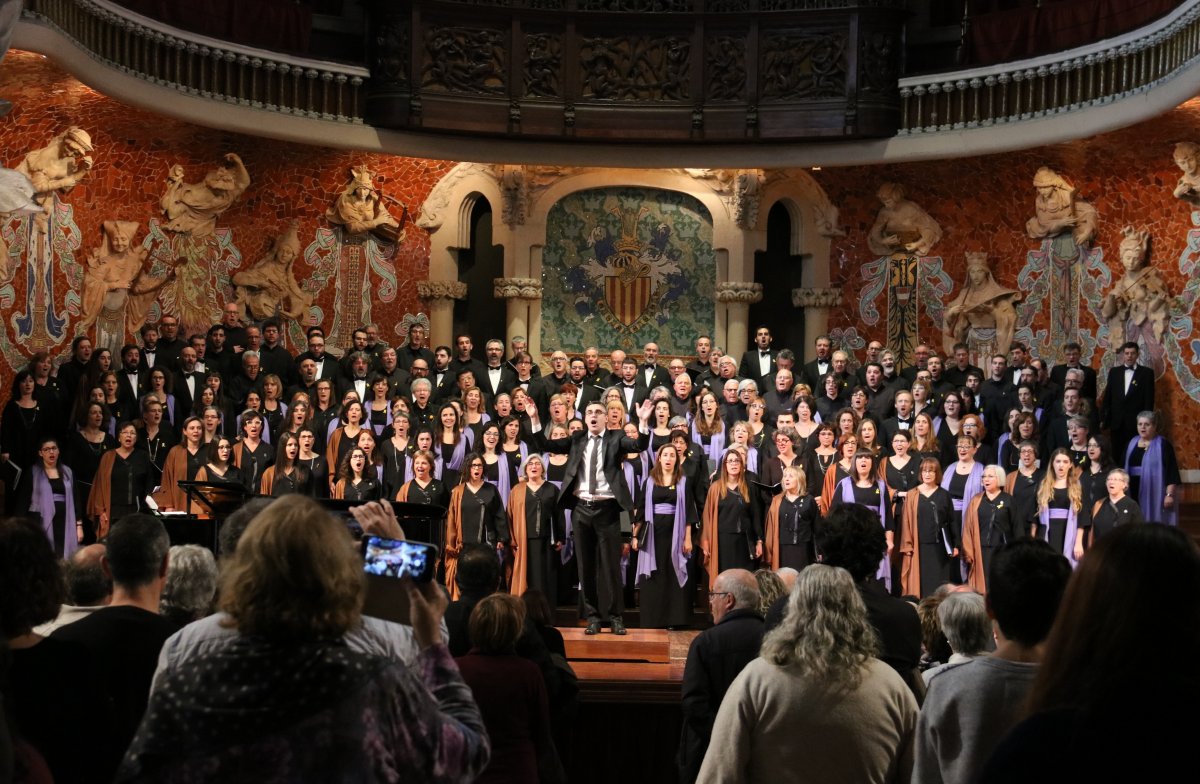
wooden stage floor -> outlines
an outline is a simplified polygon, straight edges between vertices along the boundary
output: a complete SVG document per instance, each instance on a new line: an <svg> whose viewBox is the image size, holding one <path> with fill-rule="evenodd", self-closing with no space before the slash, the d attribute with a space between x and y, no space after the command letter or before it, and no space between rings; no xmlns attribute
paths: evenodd
<svg viewBox="0 0 1200 784"><path fill-rule="evenodd" d="M582 626L558 627L564 639L568 660L578 676L581 699L588 702L677 703L680 698L680 684L689 647L699 630L629 629L626 636L612 635L606 627L599 635L587 636Z"/></svg>

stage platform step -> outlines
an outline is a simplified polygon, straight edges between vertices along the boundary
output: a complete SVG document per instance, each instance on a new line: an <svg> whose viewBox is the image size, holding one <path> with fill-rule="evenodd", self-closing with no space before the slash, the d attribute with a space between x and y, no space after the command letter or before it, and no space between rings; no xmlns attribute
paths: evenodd
<svg viewBox="0 0 1200 784"><path fill-rule="evenodd" d="M670 662L671 645L668 631L659 629L629 629L625 636L614 635L606 628L598 635L587 635L583 627L559 628L564 640L567 656L572 663L579 662L634 662L646 664L665 664Z"/></svg>

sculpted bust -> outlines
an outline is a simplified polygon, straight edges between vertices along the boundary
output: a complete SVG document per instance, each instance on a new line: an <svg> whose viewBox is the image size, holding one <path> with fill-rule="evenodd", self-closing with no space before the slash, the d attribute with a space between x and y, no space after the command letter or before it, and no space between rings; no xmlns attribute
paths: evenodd
<svg viewBox="0 0 1200 784"><path fill-rule="evenodd" d="M1035 205L1036 215L1027 222L1028 237L1035 239L1054 237L1069 232L1077 245L1088 244L1095 236L1098 216L1095 208L1086 202L1075 197L1075 188L1049 167L1040 167L1035 175L1033 182L1037 195Z"/></svg>
<svg viewBox="0 0 1200 784"><path fill-rule="evenodd" d="M883 204L868 235L868 244L872 252L884 256L906 251L920 257L927 256L933 247L942 237L942 231L939 225L927 212L914 202L905 198L905 191L901 185L894 183L885 183L878 189L877 196Z"/></svg>
<svg viewBox="0 0 1200 784"><path fill-rule="evenodd" d="M1174 197L1196 204L1200 204L1200 145L1190 142L1180 142L1175 147L1173 158L1176 165L1181 170L1182 174L1173 192Z"/></svg>
<svg viewBox="0 0 1200 784"><path fill-rule="evenodd" d="M349 234L360 234L370 232L377 235L382 241L395 242L400 239L399 223L389 212L383 202L382 192L373 184L375 174L364 166L351 169L351 177L334 203L326 212L326 219L333 224L343 226Z"/></svg>
<svg viewBox="0 0 1200 784"><path fill-rule="evenodd" d="M294 265L301 255L297 222L293 222L274 241L269 253L249 268L233 275L232 281L236 289L236 300L255 321L279 315L302 321L313 301L313 296L301 288L294 275Z"/></svg>
<svg viewBox="0 0 1200 784"><path fill-rule="evenodd" d="M166 190L160 201L160 205L168 221L163 228L169 231L190 235L197 238L207 237L214 232L217 217L224 213L250 184L250 177L238 155L231 153L224 155L223 163L206 174L202 182L194 183L184 183L184 168L177 164L171 167Z"/></svg>
<svg viewBox="0 0 1200 784"><path fill-rule="evenodd" d="M26 176L32 184L34 192L34 201L43 210L36 218L39 229L45 232L55 193L65 194L87 175L94 163L90 154L93 150L90 134L78 127L71 127L55 137L45 146L29 152L15 170Z"/></svg>
<svg viewBox="0 0 1200 784"><path fill-rule="evenodd" d="M1014 303L1021 298L1020 292L1002 287L996 282L988 265L986 252L967 253L967 279L963 288L958 295L944 310L943 343L948 354L952 354L954 344L967 342L970 329L995 329L995 342L993 352L1007 354L1012 342L1016 319Z"/></svg>
<svg viewBox="0 0 1200 784"><path fill-rule="evenodd" d="M1143 327L1149 327L1156 342L1161 344L1169 314L1170 294L1156 271L1147 264L1149 237L1148 230L1137 231L1128 226L1121 231L1124 236L1119 251L1125 274L1101 302L1101 314L1108 324L1111 344L1116 345L1135 338Z"/></svg>

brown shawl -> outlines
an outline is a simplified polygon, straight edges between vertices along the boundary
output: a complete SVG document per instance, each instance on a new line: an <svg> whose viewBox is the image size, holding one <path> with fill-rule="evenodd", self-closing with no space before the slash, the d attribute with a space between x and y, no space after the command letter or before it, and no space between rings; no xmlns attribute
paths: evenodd
<svg viewBox="0 0 1200 784"><path fill-rule="evenodd" d="M528 566L527 559L526 520L526 492L528 488L525 481L521 481L511 490L507 506L512 554L510 593L518 598L526 591Z"/></svg>
<svg viewBox="0 0 1200 784"><path fill-rule="evenodd" d="M710 590L714 588L716 579L718 575L719 561L718 508L719 508L721 487L719 482L711 485L705 503L702 517L701 546L708 575Z"/></svg>
<svg viewBox="0 0 1200 784"><path fill-rule="evenodd" d="M111 508L111 476L115 458L115 450L108 450L101 456L88 499L87 504L87 515L97 521L97 537L102 538L107 535L111 522L108 518Z"/></svg>
<svg viewBox="0 0 1200 784"><path fill-rule="evenodd" d="M775 570L779 569L780 550L779 541L779 512L784 496L782 492L772 499L766 516L764 536L765 560L769 562L771 569Z"/></svg>
<svg viewBox="0 0 1200 784"><path fill-rule="evenodd" d="M465 484L460 484L452 490L446 519L445 540L445 580L452 600L458 600L459 594L455 579L457 571L457 561L463 547L462 530L462 511L461 507L465 490Z"/></svg>
<svg viewBox="0 0 1200 784"><path fill-rule="evenodd" d="M187 497L183 490L178 486L178 481L187 481L187 467L188 453L185 443L172 447L165 460L162 477L159 490L152 495L155 502L162 508L166 508L177 511L186 511L188 504Z"/></svg>
<svg viewBox="0 0 1200 784"><path fill-rule="evenodd" d="M962 556L969 561L970 569L968 579L968 583L973 590L981 594L986 594L986 579L983 566L979 517L979 507L986 494L981 492L972 499L964 511L963 516L962 539Z"/></svg>
<svg viewBox="0 0 1200 784"><path fill-rule="evenodd" d="M900 545L897 549L901 557L901 594L921 598L920 571L920 559L918 539L919 488L912 488L906 497L901 517L900 535Z"/></svg>

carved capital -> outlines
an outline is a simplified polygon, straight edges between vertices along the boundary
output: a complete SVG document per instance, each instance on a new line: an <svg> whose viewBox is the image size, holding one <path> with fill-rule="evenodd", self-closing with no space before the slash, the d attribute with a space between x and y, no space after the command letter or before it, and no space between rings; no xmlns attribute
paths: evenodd
<svg viewBox="0 0 1200 784"><path fill-rule="evenodd" d="M425 300L460 300L465 298L467 293L467 287L464 282L447 280L426 280L417 282L418 298Z"/></svg>
<svg viewBox="0 0 1200 784"><path fill-rule="evenodd" d="M494 283L494 296L503 299L523 299L532 300L541 299L543 295L543 286L540 280L532 278L495 278Z"/></svg>
<svg viewBox="0 0 1200 784"><path fill-rule="evenodd" d="M811 308L826 309L842 305L842 290L838 288L798 288L792 290L792 302L794 307L801 308Z"/></svg>
<svg viewBox="0 0 1200 784"><path fill-rule="evenodd" d="M761 301L763 288L761 283L739 281L717 282L715 289L717 302L728 303L739 303L752 304Z"/></svg>

